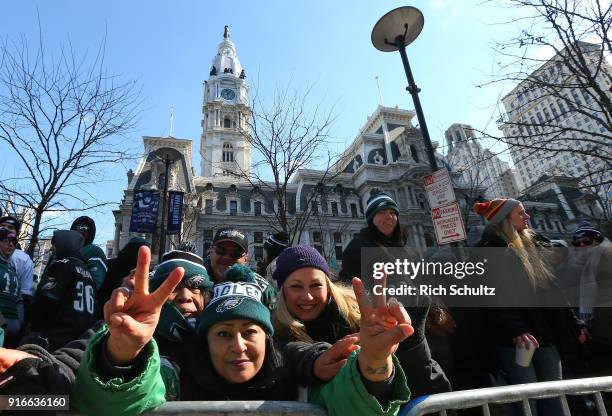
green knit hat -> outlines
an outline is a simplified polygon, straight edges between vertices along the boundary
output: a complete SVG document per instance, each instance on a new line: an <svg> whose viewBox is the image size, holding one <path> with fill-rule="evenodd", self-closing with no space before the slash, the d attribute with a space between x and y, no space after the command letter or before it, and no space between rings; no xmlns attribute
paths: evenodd
<svg viewBox="0 0 612 416"><path fill-rule="evenodd" d="M157 289L175 268L180 267L184 268L185 273L181 282L190 288L197 288L201 290L208 290L213 287L213 283L208 275L205 267L201 264L182 258L172 258L174 259L164 261L156 267L150 279L149 285L149 289L151 292Z"/></svg>
<svg viewBox="0 0 612 416"><path fill-rule="evenodd" d="M269 310L261 301L264 288L258 284L253 271L245 265L235 264L225 272L223 282L215 285L213 289L213 296L201 315L197 331L199 336L206 336L208 329L213 325L220 322L237 319L251 320L260 324L269 335L274 335Z"/></svg>

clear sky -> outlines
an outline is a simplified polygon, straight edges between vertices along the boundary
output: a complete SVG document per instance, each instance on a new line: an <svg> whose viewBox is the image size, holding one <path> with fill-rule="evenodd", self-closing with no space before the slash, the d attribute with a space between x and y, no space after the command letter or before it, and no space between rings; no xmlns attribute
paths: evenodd
<svg viewBox="0 0 612 416"><path fill-rule="evenodd" d="M406 82L399 54L378 52L370 42L371 30L378 19L391 9L409 4L388 0L364 1L175 1L23 1L3 3L1 38L24 36L32 42L38 37L37 10L40 15L43 36L48 50L54 50L69 40L77 54L95 51L106 32L106 65L110 73L120 74L123 79L139 79L145 101L138 128L130 135L135 144L140 146L143 135L168 136L170 107L174 106L174 137L194 140L194 169L200 175L198 150L201 130L202 83L207 77L225 25L230 25L231 35L250 84L265 96L291 79L294 87L302 89L314 84L312 104L322 101L330 107L333 103L339 116L334 126L334 141L330 145L333 151L342 151L353 139L379 102L375 76L379 75L384 105L413 109L411 97L405 90ZM500 85L484 88L475 87L489 79L497 60L492 50L493 41L506 39L518 33L514 24L498 25L492 23L506 20L510 11L476 0L422 0L409 3L421 9L425 17L425 26L420 36L407 50L416 82L421 89L420 97L432 139L444 145L444 130L455 122L470 124L476 128L496 132L494 108L503 91ZM121 181L100 185L98 193L99 200L120 202L126 183L124 166L118 166L113 175ZM114 207L92 214L98 225L97 243L102 245L114 236L114 221L111 211ZM10 155L0 154L1 174L10 173Z"/></svg>

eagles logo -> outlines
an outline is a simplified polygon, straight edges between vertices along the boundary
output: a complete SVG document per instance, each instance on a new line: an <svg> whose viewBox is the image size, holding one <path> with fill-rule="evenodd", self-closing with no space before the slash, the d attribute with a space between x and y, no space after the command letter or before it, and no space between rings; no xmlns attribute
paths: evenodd
<svg viewBox="0 0 612 416"><path fill-rule="evenodd" d="M199 288L205 286L206 279L203 276L199 275L189 277L185 282L185 285L190 288Z"/></svg>
<svg viewBox="0 0 612 416"><path fill-rule="evenodd" d="M241 297L242 298L234 298L228 299L224 301L219 305L217 306L216 311L218 313L222 313L227 310L236 308L237 307L242 303L245 298Z"/></svg>

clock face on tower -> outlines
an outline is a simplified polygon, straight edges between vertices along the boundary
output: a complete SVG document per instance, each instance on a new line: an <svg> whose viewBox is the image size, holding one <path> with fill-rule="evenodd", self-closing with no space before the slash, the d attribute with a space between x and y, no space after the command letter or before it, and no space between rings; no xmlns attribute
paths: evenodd
<svg viewBox="0 0 612 416"><path fill-rule="evenodd" d="M236 95L234 91L226 88L221 91L221 97L225 99L226 100L232 100L234 99Z"/></svg>

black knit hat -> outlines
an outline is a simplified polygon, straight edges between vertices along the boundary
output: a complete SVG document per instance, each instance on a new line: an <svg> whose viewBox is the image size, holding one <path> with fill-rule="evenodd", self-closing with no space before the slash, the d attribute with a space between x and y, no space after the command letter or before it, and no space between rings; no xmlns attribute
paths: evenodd
<svg viewBox="0 0 612 416"><path fill-rule="evenodd" d="M383 192L381 192L370 197L367 202L366 213L366 218L368 222L371 222L376 213L386 209L393 209L399 216L399 208L393 199L387 194Z"/></svg>
<svg viewBox="0 0 612 416"><path fill-rule="evenodd" d="M277 233L276 233L269 236L264 243L264 248L271 256L276 257L286 249L289 245L289 236L287 232L282 231Z"/></svg>
<svg viewBox="0 0 612 416"><path fill-rule="evenodd" d="M18 219L12 216L4 216L0 218L0 224L9 224L16 228L16 233L19 234L21 223Z"/></svg>
<svg viewBox="0 0 612 416"><path fill-rule="evenodd" d="M599 229L593 226L587 221L582 221L575 230L573 234L573 242L580 238L589 237L596 241L600 243L604 240L604 236Z"/></svg>

